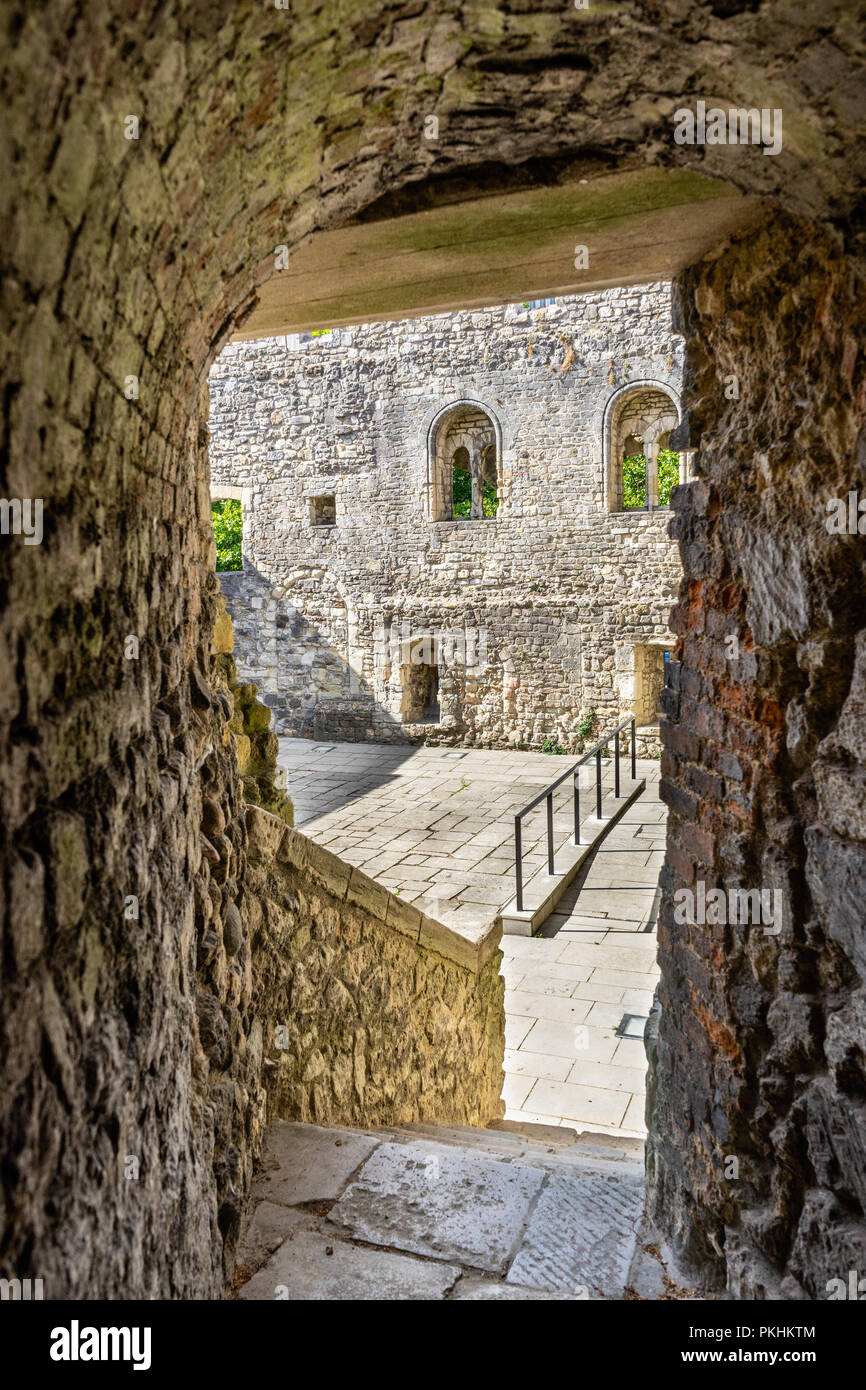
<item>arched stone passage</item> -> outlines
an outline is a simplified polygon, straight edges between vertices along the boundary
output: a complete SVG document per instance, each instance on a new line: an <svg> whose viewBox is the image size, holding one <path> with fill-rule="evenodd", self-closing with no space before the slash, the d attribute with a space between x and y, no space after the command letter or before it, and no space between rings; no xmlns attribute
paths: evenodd
<svg viewBox="0 0 866 1390"><path fill-rule="evenodd" d="M711 724L725 704L748 749L791 759L809 785L771 770L758 795L720 768L705 826L693 802L700 734L686 726L669 733L673 874L700 853L731 874L744 857L778 856L816 895L829 874L851 884L864 837L856 806L838 795L863 775L858 693L843 656L859 650L861 570L851 543L832 553L774 513L794 478L799 519L815 523L804 499L852 476L852 430L863 414L860 285L838 248L863 249L854 213L866 147L808 72L792 72L788 86L802 122L824 133L816 152L731 162L728 151L671 145L666 109L689 94L667 89L635 104L632 73L691 70L695 43L728 91L774 59L780 4L721 19L696 2L670 17L650 3L624 6L624 17L503 11L479 0L454 15L367 3L283 11L251 0L220 6L77 7L63 1L35 12L7 6L8 235L4 238L4 429L8 495L45 499L44 544L2 551L4 684L0 746L4 889L4 1268L44 1278L52 1296L205 1297L218 1294L231 1268L239 1215L262 1122L268 1009L245 929L233 956L224 947L244 910L245 824L224 706L209 675L218 598L210 534L203 379L216 352L254 306L256 289L315 231L363 216L388 223L408 197L414 207L510 189L559 188L559 177L615 168L626 176L621 220L641 226L646 160L671 169L672 227L710 203L701 175L782 200L792 214L830 220L829 230L793 227L784 246L766 230L755 258L713 260L686 281L694 406L724 434L727 407L710 368L711 347L735 370L778 385L752 395L754 448L728 474L717 459L684 512L683 691ZM818 1288L822 1269L799 1258L824 1205L841 1202L845 1234L863 1226L857 1150L863 1061L850 1025L863 970L849 893L827 891L837 906L799 921L795 957L758 942L713 984L699 950L685 961L693 997L678 999L670 982L683 942L667 942L653 1166L659 1216L700 1264L737 1271L734 1239L757 1244L770 1270ZM805 287L812 331L804 337L790 298L774 344L748 330L758 311L742 289L761 275L767 322L778 310L774 283ZM731 611L742 619L743 677L713 684L715 626ZM757 1176L728 1191L708 1168L732 1141L756 1155ZM839 57L829 80L857 87L857 60L842 18L821 31ZM778 1120L791 1153L780 1207L767 1147ZM786 485L752 509L748 483L784 466ZM737 1036L754 980L763 1004L746 1046ZM812 30L785 12L784 43L802 52ZM694 1081L681 1048L687 1035L708 1066ZM805 1153L793 1121L808 1113L819 1137ZM421 136L431 104L444 118L435 148ZM742 308L742 323L716 331L728 296ZM806 1024L807 1047L796 1045L783 1011ZM531 244L535 221L523 211L516 232ZM709 549L730 574L706 571ZM581 286L568 263L562 288ZM660 273L660 258L631 274Z"/></svg>

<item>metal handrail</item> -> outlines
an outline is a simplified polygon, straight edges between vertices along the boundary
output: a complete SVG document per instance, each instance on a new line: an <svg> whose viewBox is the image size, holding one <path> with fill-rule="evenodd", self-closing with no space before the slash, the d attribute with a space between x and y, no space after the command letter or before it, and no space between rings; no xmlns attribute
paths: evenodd
<svg viewBox="0 0 866 1390"><path fill-rule="evenodd" d="M600 821L602 812L601 759L603 750L612 738L615 746L615 798L620 798L620 733L629 725L631 729L631 779L636 781L636 718L631 716L605 735L587 752L514 816L516 894L516 909L523 912L522 838L521 819L546 799L547 803L547 839L548 873L554 876L553 817L553 793L569 776L573 776L574 846L580 845L579 769L594 756L596 760L596 816Z"/></svg>

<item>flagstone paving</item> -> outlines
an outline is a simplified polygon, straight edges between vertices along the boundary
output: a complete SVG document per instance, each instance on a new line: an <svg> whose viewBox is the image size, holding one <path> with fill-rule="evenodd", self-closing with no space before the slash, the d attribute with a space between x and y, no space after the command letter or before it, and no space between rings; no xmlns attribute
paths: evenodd
<svg viewBox="0 0 866 1390"><path fill-rule="evenodd" d="M636 771L648 787L607 835L536 937L502 937L506 999L506 1118L643 1138L646 1059L642 1041L616 1036L624 1014L648 1015L658 975L654 923L658 875L663 859L666 809L658 796L659 763L641 760ZM519 751L467 750L455 760L442 748L317 743L311 740L281 739L279 763L285 769L299 829L432 915L445 911L471 924L490 920L514 892L513 815L570 764L568 758ZM544 804L524 824L524 875L546 862ZM568 781L555 802L555 845L564 844L573 829ZM585 810L591 809L594 770L586 769L581 791ZM604 787L612 788L613 768L604 768Z"/></svg>
<svg viewBox="0 0 866 1390"><path fill-rule="evenodd" d="M679 1282L643 1216L643 1167L639 1146L628 1140L578 1140L563 1129L528 1134L511 1130L423 1125L365 1131L275 1121L269 1126L239 1250L235 1296L244 1301L427 1300L625 1300L696 1296L697 1291Z"/></svg>
<svg viewBox="0 0 866 1390"><path fill-rule="evenodd" d="M658 874L663 860L666 811L658 796L658 764L641 762L638 773L647 779L647 789L610 831L594 855L587 871L569 888L537 938L504 937L502 942L507 1016L504 1096L507 1118L641 1138L647 1133L644 1118L646 1062L643 1040L617 1037L617 1029L625 1013L648 1016L659 972L656 963L655 916Z"/></svg>

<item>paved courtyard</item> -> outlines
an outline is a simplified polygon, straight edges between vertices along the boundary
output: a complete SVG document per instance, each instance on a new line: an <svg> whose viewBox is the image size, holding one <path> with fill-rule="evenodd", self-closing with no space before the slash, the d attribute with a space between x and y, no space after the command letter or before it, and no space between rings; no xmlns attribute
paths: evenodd
<svg viewBox="0 0 866 1390"><path fill-rule="evenodd" d="M665 809L658 797L658 762L640 760L637 770L648 786L608 834L536 938L503 936L506 1018L505 1097L509 1119L642 1137L646 1062L642 1039L616 1035L625 1015L647 1016L656 982L654 915L658 874L664 854ZM468 921L489 920L514 892L513 814L569 766L569 758L514 751L465 750L455 759L446 748L327 743L281 738L280 755L300 830L432 915L443 909ZM545 862L543 805L526 821L524 871L527 876ZM556 802L555 844L564 843L572 830L568 782ZM593 770L586 769L581 792L587 812L591 809ZM610 787L613 773L607 764L603 782Z"/></svg>

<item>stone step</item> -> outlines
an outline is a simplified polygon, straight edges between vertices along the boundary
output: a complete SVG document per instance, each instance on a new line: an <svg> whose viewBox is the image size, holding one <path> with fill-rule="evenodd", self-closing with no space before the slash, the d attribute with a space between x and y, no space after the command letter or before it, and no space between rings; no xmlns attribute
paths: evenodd
<svg viewBox="0 0 866 1390"><path fill-rule="evenodd" d="M587 1149L606 1150L631 1156L642 1164L645 1146L643 1140L616 1133L604 1134L591 1131L578 1131L568 1126L556 1126L527 1121L511 1120L501 1120L493 1124L490 1129L500 1132L519 1135L539 1143L552 1144L557 1147L567 1147L576 1143Z"/></svg>
<svg viewBox="0 0 866 1390"><path fill-rule="evenodd" d="M672 1286L642 1217L643 1171L639 1154L602 1136L522 1124L516 1129L420 1124L363 1130L276 1121L270 1125L239 1257L238 1297L242 1299L375 1300L379 1299L500 1300L663 1297Z"/></svg>
<svg viewBox="0 0 866 1390"><path fill-rule="evenodd" d="M531 1121L501 1120L489 1126L490 1131L514 1135L555 1147L567 1147L577 1141L577 1131L571 1127L551 1125Z"/></svg>
<svg viewBox="0 0 866 1390"><path fill-rule="evenodd" d="M532 1151L531 1146L538 1144L539 1140L530 1140L493 1130L459 1125L452 1126L436 1124L415 1123L371 1131L375 1134L381 1134L396 1142L409 1142L416 1138L426 1139L448 1145L505 1157L510 1159L520 1157ZM568 1147L572 1140L565 1140L553 1145L544 1140L544 1148L556 1149Z"/></svg>
<svg viewBox="0 0 866 1390"><path fill-rule="evenodd" d="M626 1172L631 1176L643 1176L643 1144L641 1140L582 1134L566 1128L552 1141L547 1137L555 1126L518 1125L515 1131L497 1126L488 1129L432 1124L409 1124L370 1133L389 1137L390 1142L409 1143L417 1139L446 1147L459 1149L517 1165L540 1167L547 1171L557 1168L603 1172ZM532 1129L542 1130L541 1135L532 1135Z"/></svg>

